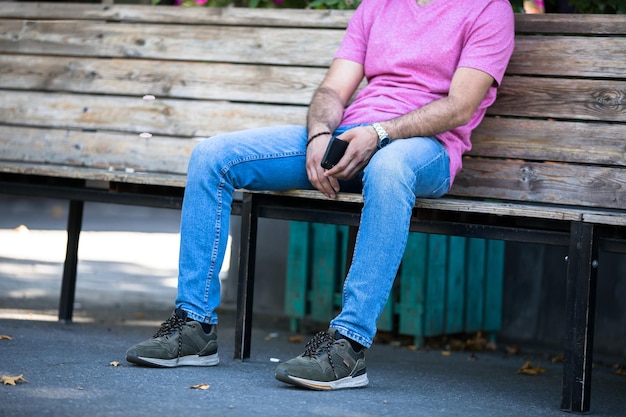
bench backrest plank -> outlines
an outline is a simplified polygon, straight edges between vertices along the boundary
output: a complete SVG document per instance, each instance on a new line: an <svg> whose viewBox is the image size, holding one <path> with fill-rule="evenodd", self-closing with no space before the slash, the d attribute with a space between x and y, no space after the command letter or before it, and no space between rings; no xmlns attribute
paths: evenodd
<svg viewBox="0 0 626 417"><path fill-rule="evenodd" d="M231 130L282 123L304 123L306 108L338 45L351 13L347 11L185 8L139 6L35 3L30 9L6 2L0 12L0 169L10 173L19 162L57 164L61 166L165 173L184 177L187 159L195 140ZM516 48L495 104L473 136L474 147L465 158L464 167L450 194L456 196L622 209L626 204L626 16L516 15ZM143 100L144 95L154 95L157 100Z"/></svg>
<svg viewBox="0 0 626 417"><path fill-rule="evenodd" d="M79 58L55 57L36 55L0 55L1 74L0 88L16 88L33 91L62 91L66 92L111 95L118 95L123 92L128 96L140 97L150 94L160 97L219 100L307 105L315 89L324 78L325 68L307 67L240 65L217 63L189 62L182 63L160 60Z"/></svg>

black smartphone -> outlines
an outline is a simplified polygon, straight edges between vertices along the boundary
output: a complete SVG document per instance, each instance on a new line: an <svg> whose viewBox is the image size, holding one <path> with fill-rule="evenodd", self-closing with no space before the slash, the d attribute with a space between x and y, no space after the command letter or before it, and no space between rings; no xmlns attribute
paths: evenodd
<svg viewBox="0 0 626 417"><path fill-rule="evenodd" d="M332 137L325 152L324 156L322 160L321 165L324 169L330 169L336 165L343 156L348 145L348 142L341 140L336 137Z"/></svg>

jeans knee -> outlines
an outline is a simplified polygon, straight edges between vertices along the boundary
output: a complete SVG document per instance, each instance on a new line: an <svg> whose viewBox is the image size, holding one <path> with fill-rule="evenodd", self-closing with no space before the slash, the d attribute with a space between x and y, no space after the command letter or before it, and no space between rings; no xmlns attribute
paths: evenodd
<svg viewBox="0 0 626 417"><path fill-rule="evenodd" d="M224 146L222 141L210 138L201 141L197 144L196 144L191 153L188 166L188 175L192 176L197 173L204 175L213 170L220 171L223 166L223 158L224 154L223 150Z"/></svg>
<svg viewBox="0 0 626 417"><path fill-rule="evenodd" d="M382 190L387 195L404 189L408 192L412 191L415 180L415 175L412 169L406 163L388 158L372 158L364 173L364 184L370 184L374 188Z"/></svg>

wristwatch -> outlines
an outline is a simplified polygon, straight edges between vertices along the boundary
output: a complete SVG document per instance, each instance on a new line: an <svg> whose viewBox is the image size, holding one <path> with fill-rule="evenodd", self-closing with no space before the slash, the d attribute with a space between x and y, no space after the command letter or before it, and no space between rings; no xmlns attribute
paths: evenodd
<svg viewBox="0 0 626 417"><path fill-rule="evenodd" d="M389 135L381 125L381 124L377 122L370 125L373 127L377 134L379 139L378 141L377 148L380 149L389 144L391 140L390 136Z"/></svg>

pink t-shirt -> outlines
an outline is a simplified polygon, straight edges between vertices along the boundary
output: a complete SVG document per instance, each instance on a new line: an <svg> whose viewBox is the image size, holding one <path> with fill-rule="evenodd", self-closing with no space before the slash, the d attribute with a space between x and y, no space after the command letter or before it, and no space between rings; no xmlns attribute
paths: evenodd
<svg viewBox="0 0 626 417"><path fill-rule="evenodd" d="M368 84L357 95L345 112L342 125L385 121L410 112L440 98L447 96L453 74L458 67L470 67L489 73L496 81L468 124L438 135L438 139L448 151L450 159L451 183L461 168L463 153L471 149L470 134L483 118L487 108L495 99L497 86L501 81L514 47L514 17L509 0L434 0L424 6L418 6L416 0L363 0L351 19L344 38L335 58L347 59L363 64Z"/></svg>

